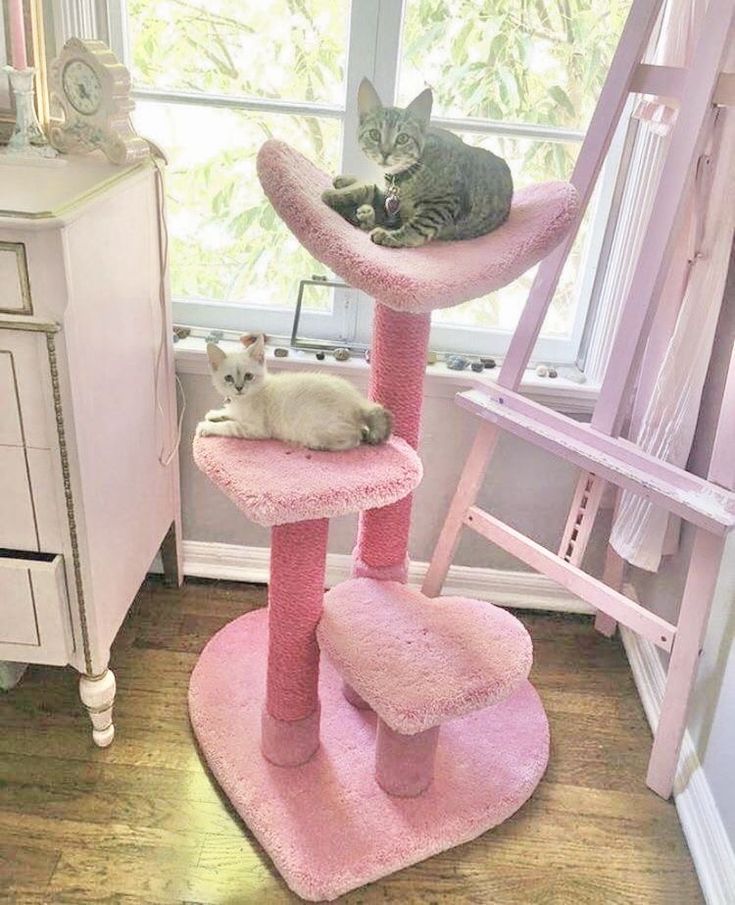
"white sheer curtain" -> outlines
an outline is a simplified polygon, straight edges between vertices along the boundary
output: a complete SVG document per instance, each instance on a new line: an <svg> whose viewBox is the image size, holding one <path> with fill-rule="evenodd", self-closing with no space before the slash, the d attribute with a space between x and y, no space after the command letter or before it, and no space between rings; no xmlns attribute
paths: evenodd
<svg viewBox="0 0 735 905"><path fill-rule="evenodd" d="M631 424L630 438L645 450L676 465L685 466L690 451L725 284L735 222L735 117L732 110L721 108L713 116L712 132L707 153L700 161L690 199L689 212L678 239L675 264L669 275L642 369ZM640 568L656 571L665 548L669 514L628 491L621 494L610 542L619 555ZM705 5L699 0L674 0L667 8L653 60L664 65L686 65ZM643 127L664 136L676 118L674 108L663 99L645 99L638 107ZM734 51L729 67L735 62Z"/></svg>

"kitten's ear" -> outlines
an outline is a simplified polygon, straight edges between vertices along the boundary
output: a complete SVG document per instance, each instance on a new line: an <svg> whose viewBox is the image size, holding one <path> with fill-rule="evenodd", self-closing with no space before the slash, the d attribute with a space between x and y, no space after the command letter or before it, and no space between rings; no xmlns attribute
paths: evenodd
<svg viewBox="0 0 735 905"><path fill-rule="evenodd" d="M373 85L367 78L363 78L358 89L357 104L358 112L360 119L378 109L382 108L382 103Z"/></svg>
<svg viewBox="0 0 735 905"><path fill-rule="evenodd" d="M256 362L259 364L264 364L265 358L265 334L260 334L250 345L247 350L248 355Z"/></svg>
<svg viewBox="0 0 735 905"><path fill-rule="evenodd" d="M426 88L410 103L406 109L413 116L421 121L428 126L431 114L433 100L433 96L431 88Z"/></svg>
<svg viewBox="0 0 735 905"><path fill-rule="evenodd" d="M225 359L226 354L220 347L215 344L210 342L211 343L207 343L206 350L211 367L213 371L217 371L219 367Z"/></svg>
<svg viewBox="0 0 735 905"><path fill-rule="evenodd" d="M247 333L242 335L241 335L239 339L243 346L248 347L254 343L255 343L258 338L258 336L262 335L263 339L267 342L267 334L260 334Z"/></svg>

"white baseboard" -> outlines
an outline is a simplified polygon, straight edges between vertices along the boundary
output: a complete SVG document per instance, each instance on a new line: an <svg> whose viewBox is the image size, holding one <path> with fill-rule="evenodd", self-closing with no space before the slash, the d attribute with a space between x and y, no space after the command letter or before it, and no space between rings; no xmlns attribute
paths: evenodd
<svg viewBox="0 0 735 905"><path fill-rule="evenodd" d="M502 606L574 613L592 613L590 607L545 577L534 573L452 565L443 592L447 595L466 596L489 600ZM268 583L270 552L268 548L193 541L183 541L184 574L188 576L258 583ZM326 583L329 588L351 576L351 556L343 554L329 554L327 558ZM428 566L426 562L411 562L409 570L409 583L417 587L421 584Z"/></svg>
<svg viewBox="0 0 735 905"><path fill-rule="evenodd" d="M674 797L683 831L686 837L704 897L708 905L732 905L735 886L735 855L703 769L692 737L687 731L684 736L674 788ZM628 629L621 626L621 634L636 686L652 731L656 730L666 679L666 672L655 645Z"/></svg>

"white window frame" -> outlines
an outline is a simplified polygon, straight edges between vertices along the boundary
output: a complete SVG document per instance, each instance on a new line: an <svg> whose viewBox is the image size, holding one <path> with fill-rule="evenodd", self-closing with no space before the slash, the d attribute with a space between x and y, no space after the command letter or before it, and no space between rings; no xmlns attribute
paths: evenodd
<svg viewBox="0 0 735 905"><path fill-rule="evenodd" d="M357 114L354 100L360 79L367 74L386 103L395 103L399 72L400 48L405 0L351 0L344 105L339 105L243 98L170 90L134 89L134 97L144 100L300 115L314 115L342 120L341 171L375 179L377 173L357 148ZM569 336L540 336L533 358L563 365L574 365L579 354L622 151L622 142L618 142L606 162L593 204L586 245L582 253L581 274L574 323ZM287 336L290 332L295 298L282 308L235 305L207 299L174 299L174 321L198 327L240 331L252 327L253 312L257 312L258 326L274 335ZM372 320L372 301L358 290L334 290L333 312L321 314L304 310L299 333L341 343L369 343ZM432 328L431 348L480 354L503 355L513 333L495 328L471 328L436 323ZM582 143L584 132L556 127L483 120L434 117L433 123L453 130L552 141ZM108 41L123 62L129 63L126 0L53 0L62 7L79 10L98 6L97 20L106 19Z"/></svg>

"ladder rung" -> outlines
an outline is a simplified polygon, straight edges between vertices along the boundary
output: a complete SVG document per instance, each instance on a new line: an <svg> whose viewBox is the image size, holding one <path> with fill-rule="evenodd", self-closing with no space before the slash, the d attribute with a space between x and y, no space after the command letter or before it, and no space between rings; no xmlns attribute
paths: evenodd
<svg viewBox="0 0 735 905"><path fill-rule="evenodd" d="M625 439L609 437L586 424L577 422L502 387L488 387L460 393L456 398L457 403L480 417L605 479L616 485L630 490L716 535L723 535L735 526L735 494L688 472L650 455Z"/></svg>
<svg viewBox="0 0 735 905"><path fill-rule="evenodd" d="M683 92L683 86L686 75L686 69L678 67L644 64L638 64L630 86L630 92L657 95L680 100ZM727 72L721 72L717 80L712 97L713 103L720 106L735 106L735 73Z"/></svg>
<svg viewBox="0 0 735 905"><path fill-rule="evenodd" d="M633 76L630 88L631 92L677 98L681 97L683 84L686 74L686 69L679 67L665 66L646 64L639 64Z"/></svg>
<svg viewBox="0 0 735 905"><path fill-rule="evenodd" d="M589 603L596 609L607 614L667 651L671 650L676 632L676 627L597 579L591 576L474 505L468 511L464 520L465 524L513 556L524 562Z"/></svg>

